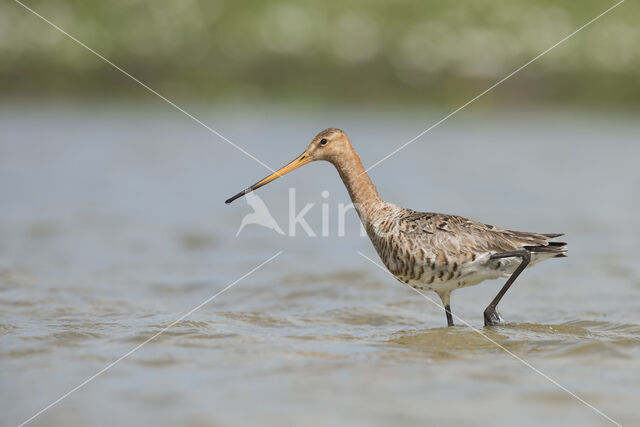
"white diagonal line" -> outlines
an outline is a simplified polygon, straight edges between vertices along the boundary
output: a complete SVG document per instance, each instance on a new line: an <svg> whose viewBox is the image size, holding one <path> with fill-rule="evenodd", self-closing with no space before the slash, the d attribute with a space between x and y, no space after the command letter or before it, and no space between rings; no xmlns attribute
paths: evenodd
<svg viewBox="0 0 640 427"><path fill-rule="evenodd" d="M129 356L153 340L166 331L198 310L235 285L239 282L253 273L283 253L283 251L279 251L274 255L251 270L224 288L172 322L167 326L114 361L109 364L93 375L85 380L69 391L18 425L21 427L28 423L72 394Z"/></svg>
<svg viewBox="0 0 640 427"><path fill-rule="evenodd" d="M429 127L411 139L400 146L384 157L367 168L364 172L367 172L408 146L445 121L501 84L549 52L553 49L567 40L621 4L626 0L620 0L620 1L583 25L579 28L551 46L538 55L503 78L476 96Z"/></svg>
<svg viewBox="0 0 640 427"><path fill-rule="evenodd" d="M546 374L503 346L487 335L473 326L469 323L455 314L451 313L455 318L481 336L520 362L562 390L603 417L615 425L621 427L621 424L617 422L589 403ZM445 308L440 304L427 296L419 290L414 288L407 284L400 282L417 293L440 309L446 312ZM369 261L388 274L395 278L386 268L375 261L358 250L357 253Z"/></svg>
<svg viewBox="0 0 640 427"><path fill-rule="evenodd" d="M260 164L271 172L275 172L272 168L257 158L205 123L179 106L138 79L125 70L108 59L67 32L20 1L14 0L18 4L54 28L110 65L114 68L169 104L170 105L190 118L241 152Z"/></svg>

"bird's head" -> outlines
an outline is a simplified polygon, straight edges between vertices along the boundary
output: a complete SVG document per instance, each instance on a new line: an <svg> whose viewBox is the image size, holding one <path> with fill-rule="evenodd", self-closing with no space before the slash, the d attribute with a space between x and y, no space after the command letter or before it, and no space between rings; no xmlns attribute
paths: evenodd
<svg viewBox="0 0 640 427"><path fill-rule="evenodd" d="M303 155L307 154L310 158L310 161L321 160L329 161L333 163L350 150L351 146L350 142L347 136L342 130L334 128L328 128L316 135L312 140L303 154Z"/></svg>
<svg viewBox="0 0 640 427"><path fill-rule="evenodd" d="M304 152L291 162L265 178L235 195L224 202L228 204L240 197L251 192L288 173L304 165L313 161L320 160L328 161L335 164L340 158L348 153L352 150L350 142L347 136L342 130L334 128L328 128L319 133L313 138Z"/></svg>

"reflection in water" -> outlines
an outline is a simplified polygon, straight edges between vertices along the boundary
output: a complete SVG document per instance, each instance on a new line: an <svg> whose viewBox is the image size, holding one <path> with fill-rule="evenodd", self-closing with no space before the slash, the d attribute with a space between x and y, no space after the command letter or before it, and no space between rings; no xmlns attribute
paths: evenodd
<svg viewBox="0 0 640 427"><path fill-rule="evenodd" d="M469 327L444 328L442 312L358 257L354 251L373 251L366 237L361 237L355 213L347 220L347 237L289 238L260 227L247 226L237 238L233 236L249 206L224 206L230 188L261 171L259 166L180 118L160 111L119 107L118 111L70 104L67 109L2 107L0 149L0 341L0 409L7 424L17 424L157 332L279 250L284 255L174 327L40 417L33 425L196 424L435 425L575 423L604 426L602 418L509 356ZM483 328L482 311L502 283L492 282L460 291L452 300L453 310L484 334L538 368L623 424L638 424L640 333L637 228L640 199L633 197L640 182L636 121L601 117L527 114L500 113L493 119L460 116L372 171L373 178L387 200L418 209L451 212L511 228L566 231L572 254L565 262L545 264L525 273L502 303L506 326ZM265 110L260 113L212 111L234 139L271 165L281 163L280 154L305 145L307 136L328 125L345 126L367 165L419 131L429 112L408 112L396 116L329 112L323 116ZM317 203L324 189L330 192L329 204L348 200L333 168L317 165L317 170L299 173L260 194L279 224L286 224L288 186L297 186L298 204ZM319 204L306 219L316 229L321 229ZM263 136L272 130L279 136L266 145ZM453 167L441 159L454 159L465 168Z"/></svg>

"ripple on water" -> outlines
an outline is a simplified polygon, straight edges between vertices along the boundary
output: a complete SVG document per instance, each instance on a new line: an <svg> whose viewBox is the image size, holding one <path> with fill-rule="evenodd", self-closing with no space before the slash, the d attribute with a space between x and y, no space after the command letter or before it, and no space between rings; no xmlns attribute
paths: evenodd
<svg viewBox="0 0 640 427"><path fill-rule="evenodd" d="M467 327L439 328L424 331L398 332L392 337L389 342L420 353L435 359L444 358L448 359L465 357L490 350L501 351L500 346L519 355L534 354L560 357L593 356L615 358L628 358L640 348L640 340L637 335L640 325L618 324L608 322L572 321L559 324L512 323L490 328L482 327L476 331Z"/></svg>
<svg viewBox="0 0 640 427"><path fill-rule="evenodd" d="M406 319L403 319L400 314L392 312L384 313L377 307L350 307L331 310L318 314L308 316L307 319L310 323L321 324L333 324L331 325L341 324L353 326L374 326L396 325L405 323Z"/></svg>
<svg viewBox="0 0 640 427"><path fill-rule="evenodd" d="M217 340L237 337L238 334L216 324L212 322L185 319L171 325L171 321L163 322L155 322L144 326L140 325L136 326L137 332L122 338L120 341L135 344L139 344L148 340L153 337L153 342L163 342L188 347L198 347L207 346L207 342ZM172 326L165 330L170 325Z"/></svg>
<svg viewBox="0 0 640 427"><path fill-rule="evenodd" d="M17 330L18 329L16 326L9 324L4 323L0 323L0 335L6 335L11 333Z"/></svg>
<svg viewBox="0 0 640 427"><path fill-rule="evenodd" d="M50 353L50 349L42 347L30 346L28 347L16 348L1 352L0 353L0 357L10 359L24 359L33 356L38 356L46 353Z"/></svg>
<svg viewBox="0 0 640 427"><path fill-rule="evenodd" d="M228 319L243 322L245 322L255 326L275 328L276 327L286 327L295 326L295 323L291 319L280 316L275 316L260 312L218 312L217 315Z"/></svg>
<svg viewBox="0 0 640 427"><path fill-rule="evenodd" d="M576 320L564 323L564 325L570 326L570 325L601 332L617 332L622 334L626 334L640 338L640 325L634 324L601 321L581 320Z"/></svg>
<svg viewBox="0 0 640 427"><path fill-rule="evenodd" d="M99 339L104 337L103 335L95 332L74 330L68 330L66 331L56 332L47 336L52 342L52 344L59 346L70 346L79 344L84 341L89 340Z"/></svg>
<svg viewBox="0 0 640 427"><path fill-rule="evenodd" d="M329 273L299 273L286 275L282 279L283 284L309 284L323 282L332 282L336 281L342 283L347 283L359 280L364 280L368 278L368 276L365 271L359 270L340 270Z"/></svg>
<svg viewBox="0 0 640 427"><path fill-rule="evenodd" d="M180 280L174 281L157 282L150 285L156 293L163 295L172 295L170 294L183 295L186 293L207 290L211 288L213 284L212 282L204 280L200 281L191 281L187 282Z"/></svg>

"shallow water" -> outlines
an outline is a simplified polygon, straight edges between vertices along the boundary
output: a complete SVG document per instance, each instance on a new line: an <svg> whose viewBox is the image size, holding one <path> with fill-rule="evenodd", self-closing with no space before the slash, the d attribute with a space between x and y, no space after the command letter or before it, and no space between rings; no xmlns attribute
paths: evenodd
<svg viewBox="0 0 640 427"><path fill-rule="evenodd" d="M524 361L624 426L640 424L640 306L639 187L640 125L634 117L611 113L475 109L459 114L370 172L386 200L417 209L455 213L504 227L534 231L567 233L570 258L550 260L525 272L499 306L508 324L490 329L482 327L482 311L502 284L497 280L453 293L452 311L472 325L446 328L442 309L398 283L355 252L377 259L368 239L361 237L353 210L347 218L346 236L338 238L333 215L328 237L309 238L300 227L293 238L250 224L236 237L241 218L251 210L243 200L225 207L224 199L266 175L265 169L177 112L160 105L53 103L26 104L6 101L0 105L0 309L0 409L2 425L19 424L278 252L282 254L32 421L31 425L177 425L305 424L310 425L469 425L610 424L607 420L526 365ZM212 108L195 105L187 109L274 168L300 153L313 133L331 125L345 129L366 164L372 164L447 112L359 110L314 111L263 106L248 110L239 106ZM348 197L335 171L327 164L313 164L259 191L280 226L287 231L289 187L295 187L297 211L307 203L316 203L305 219L320 234L322 202L333 212Z"/></svg>

